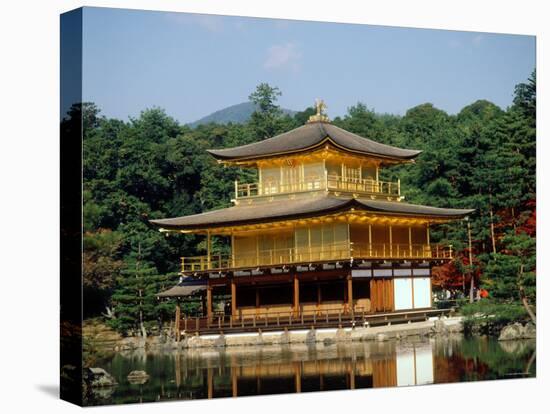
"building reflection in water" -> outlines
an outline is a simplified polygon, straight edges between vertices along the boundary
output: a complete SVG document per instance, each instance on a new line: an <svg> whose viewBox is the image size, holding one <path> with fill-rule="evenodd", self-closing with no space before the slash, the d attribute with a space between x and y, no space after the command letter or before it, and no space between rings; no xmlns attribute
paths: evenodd
<svg viewBox="0 0 550 414"><path fill-rule="evenodd" d="M464 338L460 336L451 336L443 338L409 338L400 341L297 345L186 350L165 352L124 352L105 357L99 365L112 374L118 382L117 387L106 389L93 389L86 402L91 405L242 396L252 395L400 386L530 377L536 376L536 350L534 341L499 342L494 338L482 337ZM131 384L126 377L132 370L144 370L151 376L145 384Z"/></svg>
<svg viewBox="0 0 550 414"><path fill-rule="evenodd" d="M217 351L207 350L186 351L174 356L174 371L177 395L171 398L209 398L284 393L292 393L348 389L432 384L434 380L434 366L433 345L431 341L419 342L338 344L327 346L320 344L264 347L260 348L229 348Z"/></svg>

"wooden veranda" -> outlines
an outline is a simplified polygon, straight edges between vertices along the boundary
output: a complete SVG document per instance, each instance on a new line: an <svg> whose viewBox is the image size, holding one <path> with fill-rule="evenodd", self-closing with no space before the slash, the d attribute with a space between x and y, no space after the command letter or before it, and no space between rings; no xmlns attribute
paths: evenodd
<svg viewBox="0 0 550 414"><path fill-rule="evenodd" d="M344 313L340 310L332 312L328 311L322 313L314 312L301 312L298 316L293 312L288 312L276 314L254 315L246 317L235 318L230 315L214 314L210 317L194 317L182 316L178 307L174 324L175 337L178 342L181 338L182 334L197 335L266 332L311 329L346 328L387 325L423 321L431 317L444 315L449 313L451 309L428 309L379 313L373 313L364 311Z"/></svg>

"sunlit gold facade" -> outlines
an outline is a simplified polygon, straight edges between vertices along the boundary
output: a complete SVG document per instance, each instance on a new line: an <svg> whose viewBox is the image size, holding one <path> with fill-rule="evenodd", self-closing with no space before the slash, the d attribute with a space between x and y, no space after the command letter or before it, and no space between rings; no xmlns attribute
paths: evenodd
<svg viewBox="0 0 550 414"><path fill-rule="evenodd" d="M308 324L327 326L355 324L356 314L365 322L369 314L404 311L415 312L431 308L431 265L452 259L452 246L433 245L430 240L430 227L468 215L469 210L441 209L404 203L399 178L391 182L380 180L381 170L389 165L411 162L418 152L382 145L334 127L322 127L329 122L319 102L317 112L306 126L270 139L256 152L248 146L239 147L228 155L219 149L211 152L225 167L255 170L256 181L234 183L233 207L197 215L155 221L160 230L205 235L207 248L203 255L181 258L181 273L185 278L205 280L206 291L204 309L205 321L197 320L194 328L196 332L215 328L214 297L230 296L230 305L217 320L218 329L240 330L255 329L260 323L263 329L276 329L281 326L298 328ZM290 133L304 140L297 149ZM335 138L321 135L324 130L329 131ZM419 318L428 315L415 313Z"/></svg>

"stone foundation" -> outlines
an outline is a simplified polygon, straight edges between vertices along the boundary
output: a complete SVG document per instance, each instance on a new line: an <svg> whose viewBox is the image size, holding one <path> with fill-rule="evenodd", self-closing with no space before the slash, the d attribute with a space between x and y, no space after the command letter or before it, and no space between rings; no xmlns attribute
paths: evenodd
<svg viewBox="0 0 550 414"><path fill-rule="evenodd" d="M340 342L353 341L383 341L418 336L427 336L437 334L457 333L463 331L462 317L452 317L411 323L371 327L297 330L291 331L265 332L250 333L219 335L182 335L181 342L171 342L164 345L173 348L187 349L228 347L290 344L303 343L309 344L316 343L323 343L327 345Z"/></svg>

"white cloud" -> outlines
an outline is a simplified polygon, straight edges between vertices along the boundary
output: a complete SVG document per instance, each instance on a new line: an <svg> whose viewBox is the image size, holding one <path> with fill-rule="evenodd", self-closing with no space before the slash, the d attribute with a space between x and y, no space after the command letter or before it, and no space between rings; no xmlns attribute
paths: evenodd
<svg viewBox="0 0 550 414"><path fill-rule="evenodd" d="M267 57L264 63L264 68L269 69L290 69L297 72L301 66L301 61L302 55L297 46L293 43L288 43L284 45L273 45L268 50Z"/></svg>

